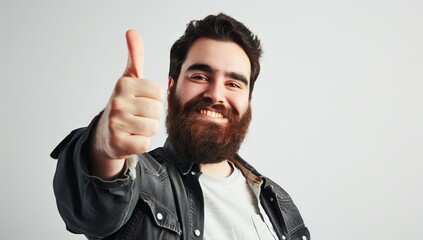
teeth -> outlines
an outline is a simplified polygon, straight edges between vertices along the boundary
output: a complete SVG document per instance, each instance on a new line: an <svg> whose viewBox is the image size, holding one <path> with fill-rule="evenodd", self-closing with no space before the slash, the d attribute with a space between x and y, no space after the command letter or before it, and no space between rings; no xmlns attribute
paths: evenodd
<svg viewBox="0 0 423 240"><path fill-rule="evenodd" d="M201 110L200 113L204 115L206 115L210 117L217 118L223 118L223 115L220 113L208 110Z"/></svg>

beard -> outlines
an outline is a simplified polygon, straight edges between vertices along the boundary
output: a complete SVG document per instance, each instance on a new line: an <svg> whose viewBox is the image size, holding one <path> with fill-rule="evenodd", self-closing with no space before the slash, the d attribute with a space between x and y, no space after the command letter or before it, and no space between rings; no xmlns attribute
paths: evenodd
<svg viewBox="0 0 423 240"><path fill-rule="evenodd" d="M205 164L210 163L217 163L232 158L238 151L248 131L249 125L251 121L251 108L249 103L246 112L241 116L234 110L227 109L224 105L218 104L213 104L209 98L199 97L190 100L183 107L175 91L175 87L169 92L168 103L168 110L166 120L166 125L169 139L173 146L176 153L187 161ZM223 114L228 120L225 124L221 124L211 121L198 118L201 109L211 108Z"/></svg>

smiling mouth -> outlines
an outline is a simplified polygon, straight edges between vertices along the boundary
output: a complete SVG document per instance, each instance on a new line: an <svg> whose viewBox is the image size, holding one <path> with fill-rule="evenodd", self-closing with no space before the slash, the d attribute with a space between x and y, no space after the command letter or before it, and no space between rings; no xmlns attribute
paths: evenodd
<svg viewBox="0 0 423 240"><path fill-rule="evenodd" d="M222 113L206 109L202 109L200 112L201 114L212 118L223 119L224 117Z"/></svg>

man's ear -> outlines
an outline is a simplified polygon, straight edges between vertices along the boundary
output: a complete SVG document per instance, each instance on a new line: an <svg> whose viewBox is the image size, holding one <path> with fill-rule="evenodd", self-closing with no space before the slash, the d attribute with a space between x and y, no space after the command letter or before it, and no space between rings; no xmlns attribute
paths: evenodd
<svg viewBox="0 0 423 240"><path fill-rule="evenodd" d="M169 95L172 88L175 87L176 87L175 84L175 82L172 77L169 76L168 79L168 85L167 94Z"/></svg>

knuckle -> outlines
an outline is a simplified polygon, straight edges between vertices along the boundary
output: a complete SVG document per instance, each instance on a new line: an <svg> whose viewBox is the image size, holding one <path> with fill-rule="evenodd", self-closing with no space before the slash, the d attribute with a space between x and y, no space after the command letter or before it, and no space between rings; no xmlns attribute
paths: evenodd
<svg viewBox="0 0 423 240"><path fill-rule="evenodd" d="M163 106L161 102L157 102L156 106L157 116L160 117L163 111Z"/></svg>
<svg viewBox="0 0 423 240"><path fill-rule="evenodd" d="M139 153L143 153L148 151L150 147L151 143L151 142L150 138L146 137L144 137L141 141L143 142L138 145L140 147L137 149Z"/></svg>
<svg viewBox="0 0 423 240"><path fill-rule="evenodd" d="M141 128L144 136L148 137L152 137L153 136L157 133L159 128L159 122L153 119L148 119L143 123Z"/></svg>
<svg viewBox="0 0 423 240"><path fill-rule="evenodd" d="M114 97L116 98L112 98L110 102L110 105L112 110L117 109L121 109L123 106L124 105L122 100L120 98Z"/></svg>
<svg viewBox="0 0 423 240"><path fill-rule="evenodd" d="M152 100L148 105L147 111L149 112L152 118L156 119L160 118L162 110L162 106L161 102L156 100Z"/></svg>
<svg viewBox="0 0 423 240"><path fill-rule="evenodd" d="M138 78L138 82L143 86L150 86L152 83L153 82L149 80L144 78L140 78L139 80Z"/></svg>
<svg viewBox="0 0 423 240"><path fill-rule="evenodd" d="M121 77L116 83L115 88L115 92L119 94L120 93L124 92L128 89L129 89L131 84L129 83L131 82L130 79L132 78L125 77Z"/></svg>
<svg viewBox="0 0 423 240"><path fill-rule="evenodd" d="M152 135L154 135L158 133L159 129L159 125L158 121L152 121L151 130Z"/></svg>
<svg viewBox="0 0 423 240"><path fill-rule="evenodd" d="M109 125L108 123L109 131L110 133L114 134L115 130L116 128L117 130L119 123L118 125L118 121L117 118L113 117L109 119Z"/></svg>
<svg viewBox="0 0 423 240"><path fill-rule="evenodd" d="M138 124L137 128L140 135L145 136L149 135L147 134L147 130L145 129L147 129L145 121L140 121Z"/></svg>
<svg viewBox="0 0 423 240"><path fill-rule="evenodd" d="M164 94L164 90L157 82L149 80L145 80L145 82L143 84L149 88L151 92L153 98L157 100L161 100L163 98Z"/></svg>
<svg viewBox="0 0 423 240"><path fill-rule="evenodd" d="M165 91L163 87L159 86L158 93L159 100L162 100L165 95Z"/></svg>
<svg viewBox="0 0 423 240"><path fill-rule="evenodd" d="M121 110L115 109L110 111L108 119L109 131L113 131L118 126L122 124L123 112Z"/></svg>
<svg viewBox="0 0 423 240"><path fill-rule="evenodd" d="M154 89L155 93L155 97L156 95L155 99L161 101L164 95L164 90L159 84L155 83Z"/></svg>
<svg viewBox="0 0 423 240"><path fill-rule="evenodd" d="M120 149L120 143L122 142L120 137L116 134L112 132L109 137L109 144L111 148L116 150L119 149Z"/></svg>

